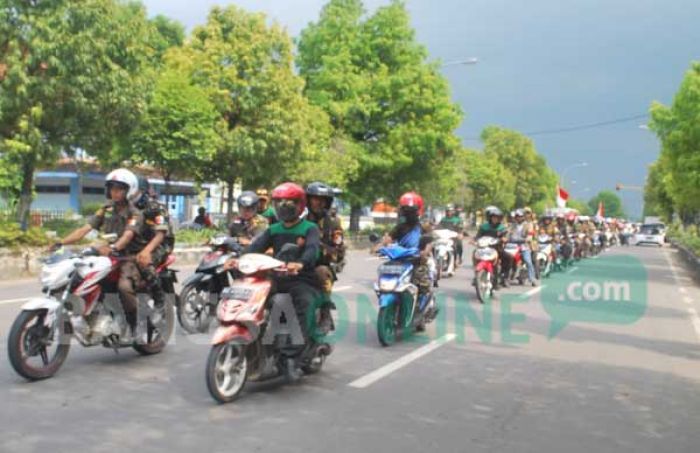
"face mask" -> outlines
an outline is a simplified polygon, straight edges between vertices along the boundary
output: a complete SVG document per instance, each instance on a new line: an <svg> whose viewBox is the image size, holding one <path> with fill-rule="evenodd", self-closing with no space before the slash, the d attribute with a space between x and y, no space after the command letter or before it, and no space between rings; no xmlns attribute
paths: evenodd
<svg viewBox="0 0 700 453"><path fill-rule="evenodd" d="M298 219L297 208L296 203L292 200L281 200L276 202L275 203L275 212L278 219L284 222L290 222L294 221Z"/></svg>

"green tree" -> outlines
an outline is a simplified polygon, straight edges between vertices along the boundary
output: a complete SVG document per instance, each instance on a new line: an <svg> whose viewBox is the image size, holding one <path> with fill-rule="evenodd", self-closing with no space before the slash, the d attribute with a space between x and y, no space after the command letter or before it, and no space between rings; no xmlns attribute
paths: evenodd
<svg viewBox="0 0 700 453"><path fill-rule="evenodd" d="M495 158L516 178L515 195L515 204L520 207L540 205L544 203L549 203L553 204L557 185L557 177L553 170L549 168L544 157L537 153L532 140L516 131L494 126L490 126L483 130L481 137L484 144L484 154Z"/></svg>
<svg viewBox="0 0 700 453"><path fill-rule="evenodd" d="M349 148L349 158L359 164L348 178L346 199L352 203L351 229L358 229L359 207L381 196L393 199L406 190L439 190L435 182L460 145L453 132L461 120L461 111L451 100L447 82L439 73L437 64L427 63L427 50L416 41L404 3L395 0L388 6L380 8L370 18L365 18L362 2L358 0L331 0L323 9L318 21L309 25L301 34L297 62L300 73L306 81L306 94L312 103L321 107L328 114L336 136L355 145Z"/></svg>
<svg viewBox="0 0 700 453"><path fill-rule="evenodd" d="M605 217L626 217L622 206L622 202L619 196L615 193L611 191L602 191L588 201L588 206L593 214L597 213L599 202L603 201L604 213Z"/></svg>
<svg viewBox="0 0 700 453"><path fill-rule="evenodd" d="M169 182L174 175L189 176L201 181L204 176L202 163L210 160L219 146L219 136L216 131L216 124L220 117L207 92L199 86L193 85L188 74L175 67L166 66L157 79L155 90L140 124L134 132L130 143L128 159L132 161L151 164L161 172L166 182L166 194Z"/></svg>
<svg viewBox="0 0 700 453"><path fill-rule="evenodd" d="M468 149L460 149L455 156L456 180L454 195L450 201L462 204L470 211L476 211L490 205L496 205L505 211L513 209L515 202L515 189L516 179L500 162L495 156L488 156L481 152Z"/></svg>
<svg viewBox="0 0 700 453"><path fill-rule="evenodd" d="M673 200L667 190L667 180L670 176L665 165L665 159L661 158L649 166L644 192L644 216L660 216L667 222L671 222L673 214Z"/></svg>
<svg viewBox="0 0 700 453"><path fill-rule="evenodd" d="M226 182L229 188L228 205L232 213L232 187L238 180L248 187L278 182L287 179L311 157L329 145L329 126L324 114L309 104L303 94L303 80L293 72L292 42L284 29L276 23L269 24L263 14L247 12L234 6L223 8L213 7L205 25L195 28L178 61L189 73L195 83L208 91L222 121L220 130L221 143L209 166L209 175Z"/></svg>
<svg viewBox="0 0 700 453"><path fill-rule="evenodd" d="M154 56L159 62L169 48L175 47L179 47L183 45L185 37L185 29L182 24L163 15L157 15L149 21L153 29L149 41L151 46L154 50Z"/></svg>
<svg viewBox="0 0 700 453"><path fill-rule="evenodd" d="M18 218L25 228L32 199L33 175L38 164L49 165L63 152L67 154L79 148L96 152L106 152L112 148L115 138L124 135L135 125L144 106L149 84L143 73L151 51L145 43L150 30L142 7L110 0L58 1L36 1L6 0L0 3L0 152L2 163L18 174L19 186L9 188L6 193L19 194Z"/></svg>
<svg viewBox="0 0 700 453"><path fill-rule="evenodd" d="M584 201L576 199L569 199L567 202L567 207L574 209L578 211L580 215L593 215L597 210L597 203L595 209L596 210L591 210L590 206Z"/></svg>
<svg viewBox="0 0 700 453"><path fill-rule="evenodd" d="M673 202L673 208L685 222L692 220L700 210L700 120L700 62L693 62L669 108L655 101L651 108L651 128L657 133L662 145L661 157L664 170L663 182L664 192Z"/></svg>

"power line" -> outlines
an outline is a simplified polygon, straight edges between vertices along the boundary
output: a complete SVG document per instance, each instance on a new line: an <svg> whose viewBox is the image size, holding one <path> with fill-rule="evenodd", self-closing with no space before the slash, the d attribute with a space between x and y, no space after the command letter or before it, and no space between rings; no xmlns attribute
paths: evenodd
<svg viewBox="0 0 700 453"><path fill-rule="evenodd" d="M648 117L648 113L642 114L605 121L574 126L552 129L548 129L530 132L524 132L523 135L530 136L546 135L571 132L598 128L616 124L638 120ZM479 137L469 137L465 140L479 140Z"/></svg>

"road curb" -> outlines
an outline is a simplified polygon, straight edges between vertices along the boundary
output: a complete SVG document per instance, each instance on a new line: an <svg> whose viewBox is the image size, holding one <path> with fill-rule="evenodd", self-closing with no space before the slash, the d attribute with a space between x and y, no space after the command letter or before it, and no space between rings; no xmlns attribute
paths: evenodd
<svg viewBox="0 0 700 453"><path fill-rule="evenodd" d="M671 240L671 245L676 249L677 249L683 261L686 266L691 272L693 276L696 281L700 281L700 258L690 249L684 245L675 240Z"/></svg>

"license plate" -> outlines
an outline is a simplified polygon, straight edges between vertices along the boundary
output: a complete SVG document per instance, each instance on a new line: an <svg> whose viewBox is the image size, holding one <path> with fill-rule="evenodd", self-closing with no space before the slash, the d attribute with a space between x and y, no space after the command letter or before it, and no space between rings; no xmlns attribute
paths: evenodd
<svg viewBox="0 0 700 453"><path fill-rule="evenodd" d="M232 300L246 301L251 297L253 293L252 289L244 287L230 287L222 290L222 298Z"/></svg>
<svg viewBox="0 0 700 453"><path fill-rule="evenodd" d="M646 239L649 240L654 241L655 239L655 237L653 236L647 236Z"/></svg>

